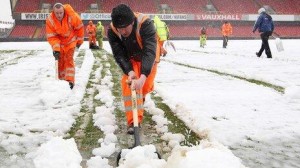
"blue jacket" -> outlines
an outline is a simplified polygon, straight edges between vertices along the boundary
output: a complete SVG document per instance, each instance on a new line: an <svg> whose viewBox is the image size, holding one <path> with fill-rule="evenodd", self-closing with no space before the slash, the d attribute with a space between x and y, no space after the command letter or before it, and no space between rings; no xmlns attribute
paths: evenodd
<svg viewBox="0 0 300 168"><path fill-rule="evenodd" d="M253 28L253 32L254 32L258 29L259 32L266 32L270 31L273 32L274 28L274 24L271 16L264 12L262 12L255 23L254 27Z"/></svg>

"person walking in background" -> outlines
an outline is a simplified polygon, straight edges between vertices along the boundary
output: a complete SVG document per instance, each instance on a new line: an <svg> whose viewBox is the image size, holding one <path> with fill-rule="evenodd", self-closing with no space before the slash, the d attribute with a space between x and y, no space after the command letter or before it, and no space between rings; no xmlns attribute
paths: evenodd
<svg viewBox="0 0 300 168"><path fill-rule="evenodd" d="M164 42L168 40L169 38L169 29L165 22L160 20L158 16L155 16L154 19L154 25L156 29L157 34L159 39L158 42L159 40L159 45L161 53L159 54L162 56L166 56L167 52L167 50L162 46L164 46Z"/></svg>
<svg viewBox="0 0 300 168"><path fill-rule="evenodd" d="M228 44L228 40L229 40L228 38L230 34L231 36L232 32L232 28L231 24L227 21L226 20L222 26L223 43L223 48L226 48Z"/></svg>
<svg viewBox="0 0 300 168"><path fill-rule="evenodd" d="M204 47L206 44L207 35L206 32L206 28L204 27L201 28L200 41L200 47L204 48Z"/></svg>
<svg viewBox="0 0 300 168"><path fill-rule="evenodd" d="M101 22L102 21L98 21L96 28L96 38L98 42L99 49L103 49L103 40L105 32L104 27Z"/></svg>
<svg viewBox="0 0 300 168"><path fill-rule="evenodd" d="M80 17L73 9L69 4L64 5L60 3L56 3L53 7L53 11L50 14L46 20L46 34L47 40L51 46L53 51L53 55L58 62L58 77L60 80L64 80L68 81L71 89L74 87L75 79L75 69L73 57L75 51L75 47L79 48L83 42L84 38L84 26Z"/></svg>
<svg viewBox="0 0 300 168"><path fill-rule="evenodd" d="M92 49L96 49L98 48L96 44L96 27L93 23L92 20L90 20L87 27L86 28L86 33L88 34L89 44L89 48Z"/></svg>
<svg viewBox="0 0 300 168"><path fill-rule="evenodd" d="M112 21L107 33L110 46L111 46L113 55L117 63L123 71L123 75L121 81L122 93L128 125L127 134L134 134L133 123L133 116L131 98L131 89L136 90L137 94L137 98L138 122L141 123L143 119L143 103L147 94L154 90L154 79L156 74L158 61L160 52L158 47L156 31L153 22L145 15L141 13L134 13L128 5L121 4L113 8L111 15ZM131 85L127 84L131 82Z"/></svg>
<svg viewBox="0 0 300 168"><path fill-rule="evenodd" d="M257 20L254 25L253 30L253 34L258 28L262 42L261 48L260 48L259 52L256 52L257 57L259 57L261 56L263 51L265 50L265 54L267 55L267 58L272 58L272 56L268 41L270 36L271 36L273 31L274 31L274 24L272 18L269 14L267 14L265 9L264 8L260 8L258 11L259 16Z"/></svg>

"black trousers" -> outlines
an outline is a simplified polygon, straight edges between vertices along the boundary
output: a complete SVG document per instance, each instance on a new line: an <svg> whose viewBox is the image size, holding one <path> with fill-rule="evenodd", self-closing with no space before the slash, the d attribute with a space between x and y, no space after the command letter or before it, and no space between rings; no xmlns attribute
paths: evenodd
<svg viewBox="0 0 300 168"><path fill-rule="evenodd" d="M268 41L270 36L272 35L272 32L270 31L266 32L264 32L260 34L262 42L261 48L260 49L258 53L257 52L258 57L259 55L260 57L265 49L265 54L266 54L268 58L272 58L272 56Z"/></svg>
<svg viewBox="0 0 300 168"><path fill-rule="evenodd" d="M223 36L223 48L226 48L227 46L228 40L228 36Z"/></svg>

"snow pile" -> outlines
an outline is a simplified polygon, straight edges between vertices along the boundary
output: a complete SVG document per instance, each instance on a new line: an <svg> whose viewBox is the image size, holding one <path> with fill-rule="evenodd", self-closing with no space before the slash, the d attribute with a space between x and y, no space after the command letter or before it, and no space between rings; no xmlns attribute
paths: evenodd
<svg viewBox="0 0 300 168"><path fill-rule="evenodd" d="M155 147L152 145L139 146L132 149L126 149L122 150L119 168L181 168L194 168L198 167L209 168L245 168L240 159L233 155L233 154L228 148L217 142L211 142L204 140L206 141L201 141L200 145L195 146L191 147L183 146L177 146L173 149L170 157L168 157L167 161L158 158Z"/></svg>
<svg viewBox="0 0 300 168"><path fill-rule="evenodd" d="M167 142L168 142L168 146L172 149L176 147L176 146L180 146L180 142L184 141L185 139L185 137L181 134L175 134L168 132L169 133L165 133L161 138L163 140Z"/></svg>
<svg viewBox="0 0 300 168"><path fill-rule="evenodd" d="M181 146L177 146L177 147L173 149L172 154L168 159L167 164L165 168L197 168L195 167L201 168L199 167L208 168L246 168L242 164L240 160L240 159L233 155L233 153L227 148L221 144L217 142L214 142L202 141L200 145L191 147Z"/></svg>
<svg viewBox="0 0 300 168"><path fill-rule="evenodd" d="M166 164L165 160L161 159L158 159L158 156L156 152L155 146L151 145L146 145L144 146L138 146L132 149L123 149L121 155L120 164L119 168L164 168L165 164Z"/></svg>
<svg viewBox="0 0 300 168"><path fill-rule="evenodd" d="M155 126L157 133L164 133L168 132L168 121L164 116L164 111L158 108L157 109L154 102L149 95L146 96L146 100L144 106L144 107L147 112L152 115L152 119L156 124Z"/></svg>
<svg viewBox="0 0 300 168"><path fill-rule="evenodd" d="M41 89L42 91L40 95L40 99L42 103L49 107L51 107L59 102L68 98L71 92L71 90L67 81L62 80L58 80L52 79L54 80L48 79L44 79L40 84Z"/></svg>
<svg viewBox="0 0 300 168"><path fill-rule="evenodd" d="M81 168L80 164L82 159L82 158L78 150L74 139L73 138L65 140L61 137L55 137L46 143L41 145L41 146L37 151L35 155L34 162L36 168Z"/></svg>
<svg viewBox="0 0 300 168"><path fill-rule="evenodd" d="M100 100L104 105L96 107L95 109L96 113L93 115L94 125L98 127L104 134L104 138L99 139L98 142L102 144L100 148L95 148L92 152L94 155L104 157L108 157L113 154L116 150L117 137L114 133L117 128L115 119L115 115L113 113L115 109L114 105L113 107L114 97L111 92L113 85L112 81L112 76L110 70L109 71L110 64L106 63L104 68L106 68L105 72L105 76L101 79L101 83L100 85L96 87L99 93L95 97L96 100ZM108 57L104 57L105 60ZM98 78L102 78L99 75ZM93 161L88 160L92 163Z"/></svg>
<svg viewBox="0 0 300 168"><path fill-rule="evenodd" d="M96 114L93 115L93 119L95 123L94 125L101 129L105 135L104 139L99 139L99 143L101 143L101 147L100 148L96 148L93 150L93 154L97 156L106 157L108 157L116 151L115 145L117 141L117 138L115 134L113 134L114 132L117 128L115 124L115 118L113 114L112 113L114 109L115 108L108 108L104 106L101 106L96 108Z"/></svg>
<svg viewBox="0 0 300 168"><path fill-rule="evenodd" d="M108 164L108 159L104 158L103 158L100 156L96 156L94 157L93 157L87 161L87 164L88 168L111 168L113 167Z"/></svg>

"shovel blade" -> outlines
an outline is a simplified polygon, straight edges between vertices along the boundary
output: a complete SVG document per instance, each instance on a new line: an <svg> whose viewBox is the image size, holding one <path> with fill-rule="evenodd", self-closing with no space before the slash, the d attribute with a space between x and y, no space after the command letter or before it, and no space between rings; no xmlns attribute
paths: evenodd
<svg viewBox="0 0 300 168"><path fill-rule="evenodd" d="M280 52L284 50L282 42L280 38L276 38L275 41L277 50L279 51L277 52Z"/></svg>

